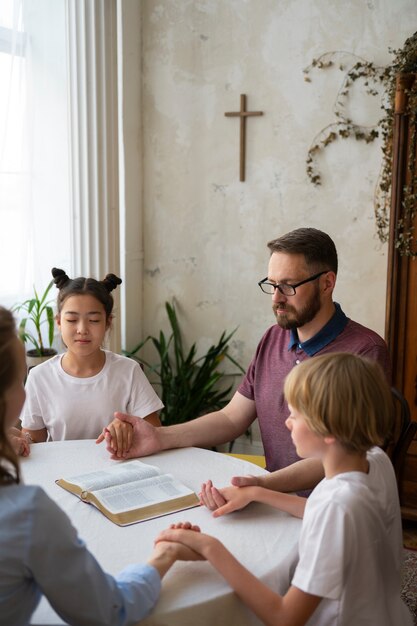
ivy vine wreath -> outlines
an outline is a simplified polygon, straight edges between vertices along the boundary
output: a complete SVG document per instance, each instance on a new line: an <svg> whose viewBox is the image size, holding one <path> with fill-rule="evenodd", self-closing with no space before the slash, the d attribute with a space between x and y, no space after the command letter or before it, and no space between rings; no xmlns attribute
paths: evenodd
<svg viewBox="0 0 417 626"><path fill-rule="evenodd" d="M344 75L333 106L335 120L321 130L314 138L307 153L306 166L307 175L312 183L317 186L322 185L322 179L317 163L317 156L325 148L336 140L351 138L371 144L380 135L382 140L382 164L374 195L374 206L377 234L381 242L387 242L389 235L389 221L393 159L392 152L395 105L395 99L399 83L406 96L405 113L408 117L408 125L411 130L408 146L408 174L407 181L403 189L403 212L396 225L395 246L401 256L417 257L417 238L413 224L417 210L417 38L417 33L407 39L401 49L390 51L394 58L390 65L383 67L349 52L341 51L330 51L313 60L311 64L303 70L306 82L311 82L311 73L316 69L338 68ZM357 81L361 83L368 95L381 97L382 116L374 126L362 126L355 123L347 114L346 104Z"/></svg>

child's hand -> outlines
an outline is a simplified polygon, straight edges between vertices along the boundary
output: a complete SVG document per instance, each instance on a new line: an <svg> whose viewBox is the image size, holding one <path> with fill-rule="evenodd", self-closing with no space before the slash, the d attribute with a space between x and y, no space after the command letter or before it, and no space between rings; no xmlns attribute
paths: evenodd
<svg viewBox="0 0 417 626"><path fill-rule="evenodd" d="M191 561L204 560L202 556L190 548L183 544L169 541L160 541L155 544L154 549L149 561L154 559L169 560L173 562L178 560L185 561Z"/></svg>
<svg viewBox="0 0 417 626"><path fill-rule="evenodd" d="M201 530L199 526L198 525L194 525L189 522L176 522L178 523L173 523L168 527L171 529L180 529L191 530L195 532L201 532Z"/></svg>
<svg viewBox="0 0 417 626"><path fill-rule="evenodd" d="M122 458L129 450L132 444L133 428L130 423L115 418L103 431L97 439L95 443L100 443L106 438L108 448L110 447L116 457Z"/></svg>
<svg viewBox="0 0 417 626"><path fill-rule="evenodd" d="M125 423L132 428L132 443L129 451L122 454L122 458L126 459L131 458L137 458L154 454L164 449L163 442L163 428L157 428L144 419L115 411L115 416L120 422ZM100 443L105 439L107 449L113 460L120 460L121 457L114 452L112 438L109 430L106 427L96 441L96 443Z"/></svg>
<svg viewBox="0 0 417 626"><path fill-rule="evenodd" d="M155 542L153 552L148 560L148 563L157 569L161 577L161 579L169 569L177 560L186 561L191 561L204 560L200 554L182 542L170 541L172 540L166 541L158 537ZM181 528L183 527L196 532L200 531L199 526L193 526L187 522L183 524L173 525L171 526Z"/></svg>
<svg viewBox="0 0 417 626"><path fill-rule="evenodd" d="M204 506L210 510L214 511L223 506L227 503L226 499L223 495L223 490L224 489L220 490L214 487L212 482L213 481L209 480L202 484L200 494L199 492L200 505Z"/></svg>
<svg viewBox="0 0 417 626"><path fill-rule="evenodd" d="M252 493L249 487L227 487L219 490L213 486L210 480L202 484L201 491L199 495L200 500L200 504L205 506L210 510L214 511L213 516L218 517L223 515L243 508L252 501Z"/></svg>
<svg viewBox="0 0 417 626"><path fill-rule="evenodd" d="M30 446L29 442L19 429L11 427L8 432L8 437L11 444L15 453L18 455L26 457L30 454Z"/></svg>
<svg viewBox="0 0 417 626"><path fill-rule="evenodd" d="M169 528L161 532L158 536L155 541L156 546L161 543L169 542L173 542L175 545L180 544L185 547L198 554L200 559L206 560L206 550L212 545L219 543L216 539L208 535L201 533L199 527L195 526L188 522L180 522L182 523L171 524Z"/></svg>

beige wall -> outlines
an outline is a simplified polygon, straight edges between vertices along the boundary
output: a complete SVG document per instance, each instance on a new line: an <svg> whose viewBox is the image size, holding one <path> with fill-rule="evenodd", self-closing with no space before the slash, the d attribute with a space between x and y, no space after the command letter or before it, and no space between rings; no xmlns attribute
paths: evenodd
<svg viewBox="0 0 417 626"><path fill-rule="evenodd" d="M337 70L312 73L312 83L304 82L303 68L322 52L345 49L382 65L391 59L387 49L399 47L413 31L417 16L416 0L226 0L141 0L143 195L142 199L144 264L143 283L143 336L167 325L163 302L174 297L178 305L180 321L189 341L198 338L202 349L217 339L223 329L239 328L233 342L233 353L246 367L264 330L274 322L268 297L262 295L256 283L265 276L268 257L266 241L299 226L315 226L328 232L335 240L340 256L340 270L335 296L349 316L383 334L386 275L386 247L377 240L373 215L373 195L381 159L379 144L363 145L350 139L331 146L320 159L324 185L315 189L308 180L305 171L306 152L315 134L335 119L331 109L343 75ZM239 94L246 93L250 110L263 110L264 116L248 120L246 183L238 180L239 121L224 117L224 112L239 109ZM378 117L378 104L358 93L351 117L366 124Z"/></svg>

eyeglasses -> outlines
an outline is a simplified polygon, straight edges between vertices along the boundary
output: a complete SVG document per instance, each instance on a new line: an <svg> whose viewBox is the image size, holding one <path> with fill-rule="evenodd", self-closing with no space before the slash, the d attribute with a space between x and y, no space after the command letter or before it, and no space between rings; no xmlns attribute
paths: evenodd
<svg viewBox="0 0 417 626"><path fill-rule="evenodd" d="M257 283L263 292L270 295L274 294L277 288L280 292L280 293L286 296L292 296L296 294L296 288L302 285L315 280L330 270L324 270L304 280L292 285L285 283L276 284L269 282L267 277Z"/></svg>

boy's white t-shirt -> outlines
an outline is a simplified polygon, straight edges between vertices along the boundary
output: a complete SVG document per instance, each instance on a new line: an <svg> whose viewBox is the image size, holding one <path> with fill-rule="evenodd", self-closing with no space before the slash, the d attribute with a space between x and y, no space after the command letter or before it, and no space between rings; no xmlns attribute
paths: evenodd
<svg viewBox="0 0 417 626"><path fill-rule="evenodd" d="M21 416L22 426L31 430L48 429L48 441L97 438L102 431L114 418L114 412L118 411L142 418L163 408L163 404L153 389L138 363L131 359L105 350L106 361L102 370L94 376L86 378L79 378L71 376L64 371L61 364L62 355L58 355L30 370L26 385L26 399Z"/></svg>
<svg viewBox="0 0 417 626"><path fill-rule="evenodd" d="M322 597L320 604L308 622L308 626L412 626L412 619L408 609L401 599L401 567L403 552L400 510L396 481L392 465L386 454L378 448L368 451L369 473L349 472L321 481L307 501L299 543L299 559L291 584L305 592Z"/></svg>

